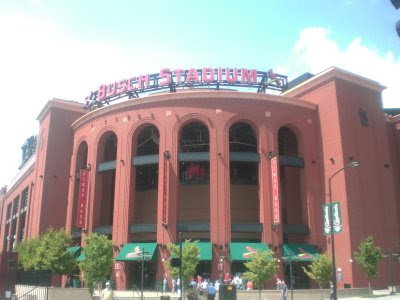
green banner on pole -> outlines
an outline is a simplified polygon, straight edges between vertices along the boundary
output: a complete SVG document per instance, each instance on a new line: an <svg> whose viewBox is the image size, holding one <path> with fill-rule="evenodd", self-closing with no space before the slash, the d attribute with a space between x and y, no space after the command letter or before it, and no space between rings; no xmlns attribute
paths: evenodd
<svg viewBox="0 0 400 300"><path fill-rule="evenodd" d="M342 231L342 220L340 204L339 202L334 202L330 204L324 204L323 207L323 223L324 229L323 227L324 235L325 235L331 234L330 209L329 211L330 206L332 208L333 224L333 232L334 234L339 233Z"/></svg>

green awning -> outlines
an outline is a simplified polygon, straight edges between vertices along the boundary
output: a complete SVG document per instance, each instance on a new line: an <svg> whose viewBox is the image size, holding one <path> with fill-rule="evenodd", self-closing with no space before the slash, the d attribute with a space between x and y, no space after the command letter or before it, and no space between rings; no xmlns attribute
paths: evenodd
<svg viewBox="0 0 400 300"><path fill-rule="evenodd" d="M76 260L79 262L81 262L85 260L85 256L83 252L82 252Z"/></svg>
<svg viewBox="0 0 400 300"><path fill-rule="evenodd" d="M319 255L315 246L308 244L283 244L282 248L283 250L283 259L287 261L311 261L315 259Z"/></svg>
<svg viewBox="0 0 400 300"><path fill-rule="evenodd" d="M212 259L212 243L208 242L198 242L197 244L199 248L200 251L199 258L200 261L211 261ZM176 245L179 246L179 243ZM171 257L174 257L172 254Z"/></svg>
<svg viewBox="0 0 400 300"><path fill-rule="evenodd" d="M67 250L68 253L75 258L79 257L81 251L81 247L79 246L74 246L72 247L68 247Z"/></svg>
<svg viewBox="0 0 400 300"><path fill-rule="evenodd" d="M250 243L242 242L238 242L236 243L230 243L230 260L233 261L243 261L250 260L251 256L251 254L255 252L256 251L261 251L268 250L269 248L266 244L262 243L256 243L248 242Z"/></svg>
<svg viewBox="0 0 400 300"><path fill-rule="evenodd" d="M145 254L145 258L148 259L152 259L154 256L155 251L157 247L157 243L128 243L123 246L123 247L115 259L115 260L122 261L136 261L141 260L141 256L136 254L144 250L144 251L148 253L149 254Z"/></svg>

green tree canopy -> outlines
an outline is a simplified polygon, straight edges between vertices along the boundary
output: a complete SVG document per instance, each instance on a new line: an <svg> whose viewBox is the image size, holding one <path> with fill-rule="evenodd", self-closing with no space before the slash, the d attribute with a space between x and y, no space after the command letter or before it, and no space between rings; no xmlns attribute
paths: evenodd
<svg viewBox="0 0 400 300"><path fill-rule="evenodd" d="M36 260L37 257L36 252L40 242L39 238L32 238L32 239L19 242L16 246L16 250L18 253L18 263L19 269L21 269L25 271L30 271L35 270Z"/></svg>
<svg viewBox="0 0 400 300"><path fill-rule="evenodd" d="M83 272L85 285L89 288L90 293L92 293L97 284L105 280L111 271L113 263L113 259L112 250L113 248L112 241L108 240L107 236L94 233L92 233L86 237L85 242L85 247L83 248L83 252L85 256L85 260L79 264L80 268Z"/></svg>
<svg viewBox="0 0 400 300"><path fill-rule="evenodd" d="M374 245L373 237L369 236L361 242L359 246L359 252L354 252L354 257L356 262L362 269L364 273L368 280L369 292L371 293L370 281L378 275L378 262L382 259L382 255L380 247Z"/></svg>
<svg viewBox="0 0 400 300"><path fill-rule="evenodd" d="M77 268L77 264L73 256L67 250L71 242L71 237L66 232L64 228L58 229L49 228L44 234L36 238L21 242L17 244L16 250L19 256L19 266L24 270L50 270L52 274L65 275L70 274Z"/></svg>
<svg viewBox="0 0 400 300"><path fill-rule="evenodd" d="M37 248L35 252L36 256L35 263L35 270L50 270L54 274L64 275L71 274L77 266L75 258L69 253L67 249L70 245L71 241L71 237L67 234L64 228L58 229L49 228L43 235L39 237L39 242Z"/></svg>
<svg viewBox="0 0 400 300"><path fill-rule="evenodd" d="M262 285L273 276L276 272L278 268L277 259L273 257L273 252L270 250L265 250L263 251L256 251L251 257L250 261L246 262L245 265L247 267L248 271L243 274L243 276L254 283L256 288L258 287L259 291L259 296L261 300L261 293Z"/></svg>
<svg viewBox="0 0 400 300"><path fill-rule="evenodd" d="M188 286L186 285L190 282L190 278L195 275L196 268L199 262L199 258L200 250L198 245L198 241L185 240L182 246L182 251L183 263L182 268L183 286ZM169 242L168 247L171 252L172 257L178 258L180 257L179 252L179 246ZM168 266L171 273L174 278L179 278L179 267L173 267L169 264Z"/></svg>
<svg viewBox="0 0 400 300"><path fill-rule="evenodd" d="M324 254L320 254L317 258L313 260L310 266L306 267L302 267L306 275L310 278L318 283L321 290L324 286L328 286L329 282L332 277L332 262L329 258L327 253L322 253Z"/></svg>

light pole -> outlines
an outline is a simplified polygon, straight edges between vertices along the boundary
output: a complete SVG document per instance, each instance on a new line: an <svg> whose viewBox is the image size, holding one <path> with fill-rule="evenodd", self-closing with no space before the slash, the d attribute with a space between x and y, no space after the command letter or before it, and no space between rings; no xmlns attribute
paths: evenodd
<svg viewBox="0 0 400 300"><path fill-rule="evenodd" d="M332 263L332 277L333 291L333 295L332 295L334 300L337 300L337 290L336 269L335 251L334 240L333 219L332 197L331 181L337 174L344 170L348 168L352 168L360 166L359 165L358 161L354 161L335 172L332 176L330 176L328 180L329 186L329 190L330 212L329 216L330 220L330 229L331 241Z"/></svg>
<svg viewBox="0 0 400 300"><path fill-rule="evenodd" d="M392 251L389 251L389 252L382 255L384 258L389 257L390 280L391 284L390 295L396 294L395 290L394 289L394 283L393 278L394 280L393 271L393 267L392 262L393 264L394 257L396 257L400 255L400 253L396 253Z"/></svg>
<svg viewBox="0 0 400 300"><path fill-rule="evenodd" d="M180 259L179 276L179 284L178 291L180 291L179 294L179 300L182 300L183 286L182 278L183 268L183 260L182 251L183 253L182 244L182 232L179 232L179 251Z"/></svg>
<svg viewBox="0 0 400 300"><path fill-rule="evenodd" d="M144 285L143 287L144 279L144 265L145 255L148 254L149 254L149 252L145 252L145 250L146 249L142 248L141 255L141 260L142 258L141 263L141 300L145 299L143 297L143 291Z"/></svg>

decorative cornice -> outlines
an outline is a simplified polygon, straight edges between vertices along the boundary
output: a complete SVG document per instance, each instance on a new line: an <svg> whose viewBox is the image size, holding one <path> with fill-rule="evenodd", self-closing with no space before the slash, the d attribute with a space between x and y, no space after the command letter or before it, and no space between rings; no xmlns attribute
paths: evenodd
<svg viewBox="0 0 400 300"><path fill-rule="evenodd" d="M39 114L37 118L38 121L41 122L45 116L50 110L52 108L57 108L65 110L86 113L86 110L83 108L84 104L78 102L67 100L65 100L54 98L50 100L49 100Z"/></svg>
<svg viewBox="0 0 400 300"><path fill-rule="evenodd" d="M121 111L126 111L131 110L137 106L164 102L163 105L168 106L174 106L168 103L179 100L192 101L211 99L245 100L258 101L265 101L291 105L315 110L317 109L317 105L310 103L299 101L296 99L269 94L253 93L230 91L206 91L192 90L190 91L181 91L174 93L164 93L141 98L137 98L94 110L76 120L72 125L73 130L75 130L88 122L107 115Z"/></svg>
<svg viewBox="0 0 400 300"><path fill-rule="evenodd" d="M330 67L330 68L314 76L300 84L282 93L282 96L296 97L300 94L304 93L318 85L322 84L327 81L337 79L341 79L352 83L372 90L378 92L382 92L386 87L373 80L364 77L342 69L335 67Z"/></svg>

